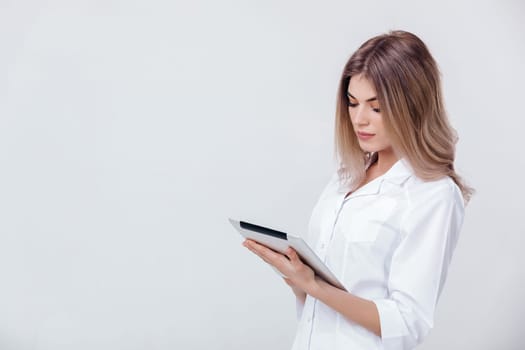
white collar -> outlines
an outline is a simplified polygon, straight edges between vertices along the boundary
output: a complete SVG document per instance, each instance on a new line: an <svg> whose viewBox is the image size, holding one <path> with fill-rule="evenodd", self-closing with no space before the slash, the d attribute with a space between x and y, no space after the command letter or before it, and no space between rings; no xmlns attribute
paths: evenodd
<svg viewBox="0 0 525 350"><path fill-rule="evenodd" d="M385 180L394 183L398 185L402 185L410 176L414 174L413 168L410 165L408 161L404 158L400 158L392 165L390 169L381 176Z"/></svg>
<svg viewBox="0 0 525 350"><path fill-rule="evenodd" d="M400 158L382 175L371 181L358 189L359 190L354 191L355 195L359 195L376 194L380 191L381 184L385 181L401 186L410 176L414 175L413 169L405 158ZM339 193L347 193L349 189L339 184ZM373 159L371 163L375 162Z"/></svg>

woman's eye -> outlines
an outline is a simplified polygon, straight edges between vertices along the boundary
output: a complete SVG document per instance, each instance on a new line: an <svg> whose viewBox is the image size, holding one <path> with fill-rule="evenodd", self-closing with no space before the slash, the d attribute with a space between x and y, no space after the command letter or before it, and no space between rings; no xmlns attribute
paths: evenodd
<svg viewBox="0 0 525 350"><path fill-rule="evenodd" d="M351 107L356 107L357 105L357 103L354 103L348 102L348 106Z"/></svg>
<svg viewBox="0 0 525 350"><path fill-rule="evenodd" d="M373 108L373 111L377 113L380 113L380 109L378 108Z"/></svg>

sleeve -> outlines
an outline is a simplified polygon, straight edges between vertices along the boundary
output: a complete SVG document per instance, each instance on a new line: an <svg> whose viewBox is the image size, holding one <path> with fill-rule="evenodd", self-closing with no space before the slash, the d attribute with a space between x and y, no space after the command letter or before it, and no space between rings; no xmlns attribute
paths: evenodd
<svg viewBox="0 0 525 350"><path fill-rule="evenodd" d="M434 314L437 303L446 278L447 272L463 221L464 211L463 199L459 189L449 183L447 187L440 186L432 191L427 191L418 198L410 198L408 206L401 223L401 241L392 257L388 282L388 298L373 300L379 313L382 342L385 350L402 349L411 349L421 342L427 335L433 326Z"/></svg>

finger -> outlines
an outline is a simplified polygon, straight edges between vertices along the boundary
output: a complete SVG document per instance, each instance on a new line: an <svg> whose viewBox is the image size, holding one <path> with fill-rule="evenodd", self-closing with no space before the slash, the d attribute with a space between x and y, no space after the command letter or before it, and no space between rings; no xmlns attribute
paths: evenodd
<svg viewBox="0 0 525 350"><path fill-rule="evenodd" d="M297 263L301 262L297 253L293 248L289 247L286 251L286 255L290 260L293 264L297 264Z"/></svg>
<svg viewBox="0 0 525 350"><path fill-rule="evenodd" d="M285 258L283 256L269 249L264 246L251 241L247 246L249 250L258 256L267 263L276 267L280 266L281 261L280 260Z"/></svg>
<svg viewBox="0 0 525 350"><path fill-rule="evenodd" d="M244 242L243 245L247 248L253 253L257 255L264 260L264 257L259 247L256 247L256 243L252 242L254 241L248 241L248 240Z"/></svg>
<svg viewBox="0 0 525 350"><path fill-rule="evenodd" d="M283 257L283 255L272 250L263 245L259 244L255 242L250 242L250 247L260 256L265 258L269 260L277 261L281 261Z"/></svg>
<svg viewBox="0 0 525 350"><path fill-rule="evenodd" d="M260 256L267 262L272 265L281 270L283 263L287 260L284 256L269 249L265 248L260 248L259 251Z"/></svg>
<svg viewBox="0 0 525 350"><path fill-rule="evenodd" d="M253 240L249 239L245 239L242 244L244 246L248 248L252 246L255 242Z"/></svg>
<svg viewBox="0 0 525 350"><path fill-rule="evenodd" d="M249 239L248 239L243 242L243 246L244 246L253 252L257 254L259 254L262 250L262 249L266 248L265 246L261 245L254 241Z"/></svg>
<svg viewBox="0 0 525 350"><path fill-rule="evenodd" d="M279 270L282 275L286 277L287 268L291 262L283 254L276 252L269 248L250 239L247 243L248 248L255 254L268 264Z"/></svg>

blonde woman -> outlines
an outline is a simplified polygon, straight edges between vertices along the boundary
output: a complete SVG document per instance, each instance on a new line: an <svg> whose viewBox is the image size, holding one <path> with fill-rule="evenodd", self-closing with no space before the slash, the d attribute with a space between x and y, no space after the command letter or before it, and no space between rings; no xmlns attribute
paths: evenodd
<svg viewBox="0 0 525 350"><path fill-rule="evenodd" d="M473 192L456 173L454 166L456 135L448 120L444 106L438 67L425 44L414 34L404 31L392 31L367 40L350 58L344 68L338 89L335 129L336 155L340 166L326 186L313 210L307 234L303 237L344 285L347 291L336 288L315 276L311 268L301 262L294 250L289 248L285 256L247 239L243 244L282 273L297 297L298 325L293 350L318 349L412 349L425 338L433 326L435 312L463 221L465 206Z"/></svg>

